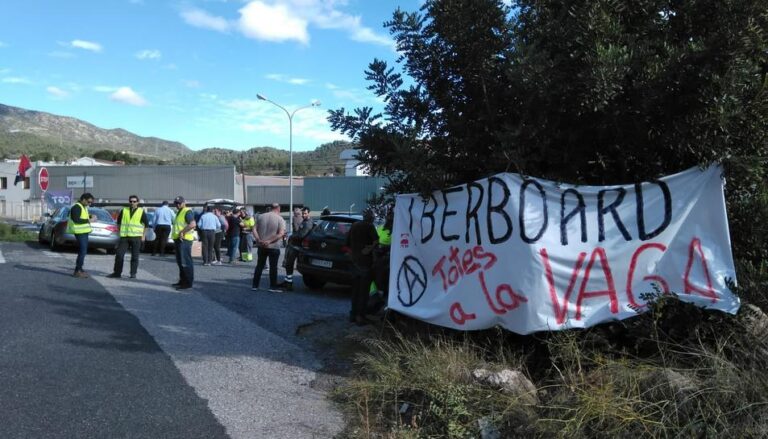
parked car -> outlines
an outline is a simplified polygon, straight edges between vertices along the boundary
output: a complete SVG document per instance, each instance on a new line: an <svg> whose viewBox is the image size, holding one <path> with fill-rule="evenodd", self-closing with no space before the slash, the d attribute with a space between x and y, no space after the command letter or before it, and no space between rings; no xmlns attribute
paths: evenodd
<svg viewBox="0 0 768 439"><path fill-rule="evenodd" d="M52 214L45 214L46 221L41 225L38 236L38 241L42 244L48 244L51 250L55 251L64 246L76 246L76 240L74 235L66 231L69 218L70 206L64 206L57 209ZM104 209L95 207L88 207L89 213L96 216L96 221L91 221L92 231L89 237L89 248L101 248L106 250L111 253L115 251L119 241L119 230L115 221L112 217L109 212Z"/></svg>
<svg viewBox="0 0 768 439"><path fill-rule="evenodd" d="M353 285L354 277L350 255L350 249L346 244L346 239L352 224L363 219L361 215L334 214L321 217L316 223L314 228L304 239L298 252L297 263L297 270L302 274L305 285L311 289L320 289L328 282L349 285Z"/></svg>

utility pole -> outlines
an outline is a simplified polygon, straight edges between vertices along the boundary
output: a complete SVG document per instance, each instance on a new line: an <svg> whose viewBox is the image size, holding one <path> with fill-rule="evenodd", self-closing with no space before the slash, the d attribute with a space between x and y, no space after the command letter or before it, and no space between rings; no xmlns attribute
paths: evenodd
<svg viewBox="0 0 768 439"><path fill-rule="evenodd" d="M244 152L241 152L240 157L240 165L243 196L243 204L247 206L246 189L246 185L244 169Z"/></svg>

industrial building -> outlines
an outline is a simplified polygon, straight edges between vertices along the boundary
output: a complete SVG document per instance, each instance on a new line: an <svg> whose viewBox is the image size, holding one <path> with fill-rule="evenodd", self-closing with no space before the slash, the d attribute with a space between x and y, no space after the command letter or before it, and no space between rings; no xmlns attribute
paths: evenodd
<svg viewBox="0 0 768 439"><path fill-rule="evenodd" d="M190 205L201 205L207 200L217 198L231 199L251 207L259 213L274 202L280 203L286 212L291 202L291 180L285 176L243 176L231 165L215 166L182 166L168 165L138 166L108 165L113 163L97 163L84 158L75 163L68 164L35 162L23 182L13 185L19 161L0 162L0 217L28 220L37 220L46 212L51 210L52 200L67 204L74 202L84 192L91 192L99 205L110 206L123 205L131 194L138 195L146 206L158 205L165 200L171 201L177 195L183 195ZM293 177L293 206L310 206L314 213L326 208L336 212L361 212L369 201L381 193L388 179L379 177L345 175L347 176ZM39 178L42 167L46 169L48 176L46 191L41 188Z"/></svg>

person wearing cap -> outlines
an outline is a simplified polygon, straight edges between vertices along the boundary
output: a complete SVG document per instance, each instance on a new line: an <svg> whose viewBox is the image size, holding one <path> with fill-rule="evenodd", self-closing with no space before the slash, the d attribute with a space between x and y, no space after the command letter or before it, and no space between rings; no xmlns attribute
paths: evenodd
<svg viewBox="0 0 768 439"><path fill-rule="evenodd" d="M191 252L194 239L193 233L196 227L196 223L193 211L187 207L184 197L178 195L174 200L174 204L178 210L174 220L172 236L174 240L176 250L175 252L177 265L179 269L179 281L172 285L178 290L184 290L192 288L194 279L194 267Z"/></svg>
<svg viewBox="0 0 768 439"><path fill-rule="evenodd" d="M120 278L122 274L125 254L130 246L131 251L130 278L136 278L139 262L139 257L142 243L144 242L146 230L149 226L146 213L142 207L139 207L139 199L137 195L129 195L129 206L124 208L118 216L117 222L120 237L114 263L113 272L106 277L112 278Z"/></svg>
<svg viewBox="0 0 768 439"><path fill-rule="evenodd" d="M154 229L156 238L152 256L156 255L165 256L165 250L168 238L170 236L175 213L170 209L168 201L163 201L161 206L155 212L152 227Z"/></svg>

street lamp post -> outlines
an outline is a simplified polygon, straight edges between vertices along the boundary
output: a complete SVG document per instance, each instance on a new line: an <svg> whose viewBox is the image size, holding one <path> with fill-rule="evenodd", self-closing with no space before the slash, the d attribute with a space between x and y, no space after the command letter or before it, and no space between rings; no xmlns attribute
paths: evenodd
<svg viewBox="0 0 768 439"><path fill-rule="evenodd" d="M257 98L272 104L283 110L288 117L289 123L289 230L291 234L293 231L293 165L292 142L292 124L293 116L300 110L308 108L320 106L320 101L314 101L309 105L304 106L297 108L291 112L290 112L284 107L280 105L260 94L257 94Z"/></svg>

